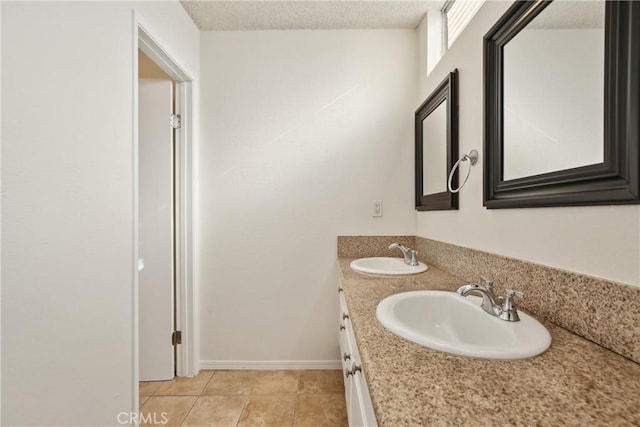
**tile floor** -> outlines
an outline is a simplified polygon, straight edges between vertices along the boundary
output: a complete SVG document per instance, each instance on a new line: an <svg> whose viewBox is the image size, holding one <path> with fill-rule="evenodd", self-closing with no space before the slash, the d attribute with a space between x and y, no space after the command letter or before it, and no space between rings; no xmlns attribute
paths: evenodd
<svg viewBox="0 0 640 427"><path fill-rule="evenodd" d="M306 371L202 371L198 376L191 378L176 378L170 381L150 382L141 382L139 386L141 417L141 426L172 426L199 427L218 426L222 427L271 426L275 427L286 426L335 427L348 426L342 376L342 370L310 370Z"/></svg>

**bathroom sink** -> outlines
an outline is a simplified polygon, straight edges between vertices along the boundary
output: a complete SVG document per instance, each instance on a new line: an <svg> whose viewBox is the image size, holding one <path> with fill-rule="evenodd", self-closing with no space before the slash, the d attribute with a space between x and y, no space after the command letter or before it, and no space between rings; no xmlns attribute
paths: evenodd
<svg viewBox="0 0 640 427"><path fill-rule="evenodd" d="M535 356L547 350L551 343L551 337L545 327L532 317L519 311L520 322L509 322L490 315L481 308L482 298L473 296L464 297L454 292L438 291L412 291L389 296L378 304L376 313L379 323L395 335L426 347L448 353L476 358L505 360L510 359L522 359Z"/></svg>
<svg viewBox="0 0 640 427"><path fill-rule="evenodd" d="M350 265L353 270L363 273L382 275L407 275L421 273L427 270L429 267L420 261L418 266L411 266L405 263L403 258L383 257L371 257L369 258L362 258L352 261Z"/></svg>

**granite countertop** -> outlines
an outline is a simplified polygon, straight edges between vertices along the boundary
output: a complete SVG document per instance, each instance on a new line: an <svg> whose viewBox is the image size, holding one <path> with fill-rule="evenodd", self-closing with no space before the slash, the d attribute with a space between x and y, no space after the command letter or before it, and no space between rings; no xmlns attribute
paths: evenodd
<svg viewBox="0 0 640 427"><path fill-rule="evenodd" d="M424 289L454 290L465 281L431 266L427 272L418 275L399 277L378 277L362 275L350 269L351 258L338 258L340 277L377 419L380 426L433 425L479 425L496 426L519 425L619 426L640 425L640 365L549 322L542 321L552 336L552 346L543 354L530 359L511 361L492 361L455 356L426 348L393 335L378 323L375 316L377 304L385 297L396 293Z"/></svg>

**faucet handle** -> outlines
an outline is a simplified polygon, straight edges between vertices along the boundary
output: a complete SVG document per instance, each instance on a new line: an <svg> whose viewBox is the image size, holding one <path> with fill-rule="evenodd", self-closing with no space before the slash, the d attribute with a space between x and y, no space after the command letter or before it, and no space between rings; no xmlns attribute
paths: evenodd
<svg viewBox="0 0 640 427"><path fill-rule="evenodd" d="M514 297L520 298L524 298L524 293L520 291L515 290L507 289L504 297L502 301L502 307L503 311L515 311L515 307L513 301Z"/></svg>
<svg viewBox="0 0 640 427"><path fill-rule="evenodd" d="M411 249L410 248L408 252L409 258L409 262L407 263L411 266L415 266L419 265L419 261L418 263L417 258L418 252L415 250Z"/></svg>
<svg viewBox="0 0 640 427"><path fill-rule="evenodd" d="M524 297L524 293L520 291L515 290L507 289L505 298L511 298L513 297L522 298Z"/></svg>
<svg viewBox="0 0 640 427"><path fill-rule="evenodd" d="M506 289L505 296L502 302L502 311L499 317L504 320L515 322L520 320L516 307L512 301L514 297L520 298L524 298L524 293L516 290Z"/></svg>

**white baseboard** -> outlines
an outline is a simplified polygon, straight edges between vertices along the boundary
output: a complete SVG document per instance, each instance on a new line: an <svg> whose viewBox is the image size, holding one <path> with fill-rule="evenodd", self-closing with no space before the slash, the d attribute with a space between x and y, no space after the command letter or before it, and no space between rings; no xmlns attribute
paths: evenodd
<svg viewBox="0 0 640 427"><path fill-rule="evenodd" d="M341 369L342 365L340 360L294 360L272 361L259 361L209 360L200 360L200 370L334 370Z"/></svg>

